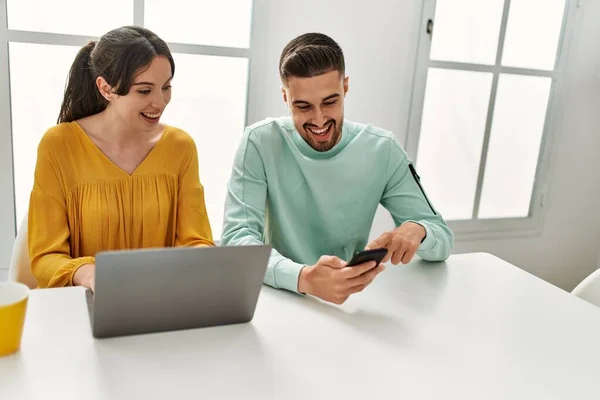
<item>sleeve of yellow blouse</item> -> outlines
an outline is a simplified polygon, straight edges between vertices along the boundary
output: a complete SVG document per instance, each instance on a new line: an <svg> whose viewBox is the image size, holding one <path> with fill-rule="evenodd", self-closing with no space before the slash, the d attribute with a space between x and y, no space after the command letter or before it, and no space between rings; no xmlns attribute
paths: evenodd
<svg viewBox="0 0 600 400"><path fill-rule="evenodd" d="M64 196L57 176L58 170L44 153L44 147L40 145L35 174L34 187L30 197L28 227L28 245L32 272L41 288L68 286L72 285L72 276L81 265L95 263L95 259L91 257L71 258L70 253L70 232L67 219Z"/></svg>
<svg viewBox="0 0 600 400"><path fill-rule="evenodd" d="M214 246L211 228L205 205L204 190L199 178L199 169L197 151L193 141L190 139L190 147L184 160L182 167L182 172L179 178L179 192L176 233L177 231L176 246Z"/></svg>

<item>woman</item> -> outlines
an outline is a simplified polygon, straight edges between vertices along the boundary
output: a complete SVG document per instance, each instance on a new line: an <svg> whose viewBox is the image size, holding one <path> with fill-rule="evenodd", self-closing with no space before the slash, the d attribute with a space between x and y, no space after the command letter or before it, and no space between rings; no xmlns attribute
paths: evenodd
<svg viewBox="0 0 600 400"><path fill-rule="evenodd" d="M34 186L29 205L29 249L33 273L40 287L56 287L78 285L94 289L95 264L94 255L103 250L182 246L214 246L204 200L203 187L199 181L197 151L192 138L182 130L161 124L160 118L171 98L171 82L175 68L173 59L166 43L149 30L139 27L122 27L107 33L96 42L90 42L79 51L71 68L57 125L46 132L39 145Z"/></svg>

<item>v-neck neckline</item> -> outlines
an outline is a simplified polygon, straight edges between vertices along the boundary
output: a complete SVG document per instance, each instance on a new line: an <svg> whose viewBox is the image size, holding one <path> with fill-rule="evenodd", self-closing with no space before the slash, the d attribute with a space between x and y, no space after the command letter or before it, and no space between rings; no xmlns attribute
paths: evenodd
<svg viewBox="0 0 600 400"><path fill-rule="evenodd" d="M71 122L76 126L76 130L84 137L84 141L98 153L105 162L111 165L114 169L118 170L122 174L131 177L137 174L141 168L146 162L150 158L157 148L165 138L167 134L168 130L168 126L164 124L164 128L161 136L148 153L142 160L135 168L131 173L128 172L119 166L105 154L92 139L79 123L76 121Z"/></svg>

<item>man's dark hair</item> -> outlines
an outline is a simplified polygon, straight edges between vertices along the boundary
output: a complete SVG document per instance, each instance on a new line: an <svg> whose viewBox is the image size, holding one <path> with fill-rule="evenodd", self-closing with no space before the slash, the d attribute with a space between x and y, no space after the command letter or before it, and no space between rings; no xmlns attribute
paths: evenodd
<svg viewBox="0 0 600 400"><path fill-rule="evenodd" d="M279 71L281 80L285 85L290 77L300 77L305 78L317 76L332 71L337 71L343 76L345 72L345 67L344 56L341 48L333 39L326 35L321 33L307 33L297 37L288 43L283 50L280 58L279 67Z"/></svg>

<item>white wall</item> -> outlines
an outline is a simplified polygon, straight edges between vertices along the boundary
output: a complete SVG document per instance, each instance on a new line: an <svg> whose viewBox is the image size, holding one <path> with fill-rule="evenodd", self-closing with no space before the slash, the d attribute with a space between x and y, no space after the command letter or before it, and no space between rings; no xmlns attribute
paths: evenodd
<svg viewBox="0 0 600 400"><path fill-rule="evenodd" d="M547 201L546 217L541 235L535 237L457 242L454 253L486 250L552 283L569 290L594 269L598 261L600 214L598 207L600 196L600 37L600 1L586 0L578 13L565 76L564 87L551 161L551 181ZM280 0L267 3L257 0L257 9L262 19L256 22L268 25L268 35L256 39L256 45L265 48L264 52L257 49L259 67L253 70L248 122L288 113L281 99L277 67L279 55L286 42L299 34L309 31L320 31L330 35L339 42L345 52L350 85L346 106L346 117L362 122L369 122L394 131L400 139L404 139L408 115L421 4L420 0L371 0L367 3L341 0L306 0L302 2ZM390 228L390 219L380 212L374 226L374 233Z"/></svg>

